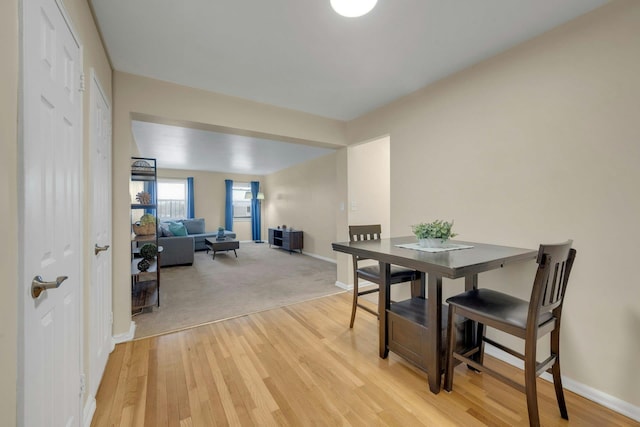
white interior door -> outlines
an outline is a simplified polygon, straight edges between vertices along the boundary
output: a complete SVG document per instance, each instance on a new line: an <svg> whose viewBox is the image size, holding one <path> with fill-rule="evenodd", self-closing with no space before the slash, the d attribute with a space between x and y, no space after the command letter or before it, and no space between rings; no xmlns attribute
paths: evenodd
<svg viewBox="0 0 640 427"><path fill-rule="evenodd" d="M80 426L81 366L82 253L81 248L83 224L82 207L82 108L82 98L80 93L81 47L73 34L61 6L54 0L29 0L22 2L23 61L22 168L20 206L23 219L20 230L21 252L21 284L20 296L22 303L19 341L19 424L26 426ZM35 298L32 293L33 279L39 275L48 288Z"/></svg>
<svg viewBox="0 0 640 427"><path fill-rule="evenodd" d="M91 318L90 331L90 395L95 398L110 353L113 349L112 332L112 253L110 246L112 241L111 222L111 209L112 205L111 188L111 112L109 103L92 69L90 90L91 114L92 186L92 233L94 248L94 255L92 259L92 281L90 289L90 314Z"/></svg>

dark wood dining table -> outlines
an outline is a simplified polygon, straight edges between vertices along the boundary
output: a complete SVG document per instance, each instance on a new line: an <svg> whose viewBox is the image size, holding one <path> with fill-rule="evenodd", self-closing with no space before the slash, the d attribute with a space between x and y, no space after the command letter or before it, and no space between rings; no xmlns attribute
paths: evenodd
<svg viewBox="0 0 640 427"><path fill-rule="evenodd" d="M509 263L520 262L536 259L537 250L471 242L453 241L449 243L473 247L434 253L400 247L396 245L416 243L415 237L409 236L354 242L344 242L332 243L332 250L371 259L379 262L381 273L385 276L384 286L380 286L378 306L379 320L379 354L381 358L387 358L389 349L387 312L390 307L390 264L397 265L413 269L421 272L421 293L424 298L426 285L427 322L428 326L426 339L427 347L425 360L423 366L428 375L429 388L434 393L439 393L443 366L441 358L443 348L442 331L442 282L443 278L453 279L464 278L466 290L476 289L478 285L478 274L484 272L500 268ZM472 339L470 334L466 334L467 339Z"/></svg>

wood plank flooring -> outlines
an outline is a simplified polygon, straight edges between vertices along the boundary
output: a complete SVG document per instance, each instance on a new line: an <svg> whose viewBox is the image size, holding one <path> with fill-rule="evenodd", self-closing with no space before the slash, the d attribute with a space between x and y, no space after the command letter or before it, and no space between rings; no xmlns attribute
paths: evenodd
<svg viewBox="0 0 640 427"><path fill-rule="evenodd" d="M384 361L377 356L377 318L363 311L358 312L354 328L349 330L350 294L344 293L169 334L117 345L110 357L97 398L97 409L91 426L316 426L352 425L427 426L527 426L528 420L524 395L489 377L471 371L462 365L457 366L453 392L429 393L425 374L394 354ZM538 388L542 426L639 426L635 422L570 392L566 392L570 421L560 419L552 384L540 379ZM495 365L506 375L521 378L521 371L495 360Z"/></svg>

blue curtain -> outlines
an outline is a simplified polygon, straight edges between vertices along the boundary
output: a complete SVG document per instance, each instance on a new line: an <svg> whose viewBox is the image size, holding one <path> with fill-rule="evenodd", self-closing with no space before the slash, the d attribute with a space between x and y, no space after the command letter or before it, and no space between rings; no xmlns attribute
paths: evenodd
<svg viewBox="0 0 640 427"><path fill-rule="evenodd" d="M225 229L231 231L233 230L233 180L226 179L225 182L226 191L225 206Z"/></svg>
<svg viewBox="0 0 640 427"><path fill-rule="evenodd" d="M154 205L157 203L156 196L156 181L146 181L144 184L144 191L148 192L150 195L151 204ZM156 210L152 208L148 209L145 209L145 213L151 214L155 216L155 212Z"/></svg>
<svg viewBox="0 0 640 427"><path fill-rule="evenodd" d="M259 190L259 181L251 181L251 192L252 196L251 203L251 211L252 233L252 239L255 241L261 241L261 221L260 202L257 198Z"/></svg>
<svg viewBox="0 0 640 427"><path fill-rule="evenodd" d="M186 202L187 202L186 210L187 218L195 218L194 190L194 177L188 177L187 180Z"/></svg>

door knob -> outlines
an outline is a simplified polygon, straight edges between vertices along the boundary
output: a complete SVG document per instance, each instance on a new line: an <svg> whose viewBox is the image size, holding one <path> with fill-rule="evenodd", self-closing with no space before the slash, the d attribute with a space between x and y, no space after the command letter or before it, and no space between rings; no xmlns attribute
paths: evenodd
<svg viewBox="0 0 640 427"><path fill-rule="evenodd" d="M101 251L105 251L109 249L110 245L100 246L99 247L96 243L95 246L94 251L95 255L98 255Z"/></svg>
<svg viewBox="0 0 640 427"><path fill-rule="evenodd" d="M69 276L61 276L57 277L56 281L48 282L44 281L41 276L35 276L32 281L31 292L33 298L35 299L39 297L42 292L47 289L54 289L59 287Z"/></svg>

